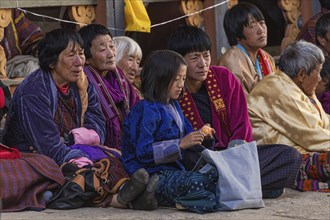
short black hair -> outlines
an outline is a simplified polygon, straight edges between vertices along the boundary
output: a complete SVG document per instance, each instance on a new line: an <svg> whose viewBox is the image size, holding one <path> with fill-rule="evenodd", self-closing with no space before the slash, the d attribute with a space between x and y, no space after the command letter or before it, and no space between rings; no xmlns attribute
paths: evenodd
<svg viewBox="0 0 330 220"><path fill-rule="evenodd" d="M257 20L258 22L264 20L266 20L265 19L262 13L259 9L258 7L253 4L245 2L241 2L226 11L224 18L223 24L226 35L228 41L231 46L235 45L238 43L237 39L246 39L243 33L243 29L248 26L249 22L249 16L251 16Z"/></svg>
<svg viewBox="0 0 330 220"><path fill-rule="evenodd" d="M82 38L84 43L84 51L86 59L92 58L91 50L90 49L92 45L92 42L97 36L102 35L109 35L112 39L112 35L110 31L105 26L98 24L90 24L83 27L78 31Z"/></svg>
<svg viewBox="0 0 330 220"><path fill-rule="evenodd" d="M327 33L330 31L330 14L324 14L318 19L315 25L315 29L316 41L318 45L319 43L317 39L317 36L320 36L326 39L326 40L330 40L326 38Z"/></svg>
<svg viewBox="0 0 330 220"><path fill-rule="evenodd" d="M319 0L320 4L322 8L326 8L326 9L330 10L330 1L328 0Z"/></svg>
<svg viewBox="0 0 330 220"><path fill-rule="evenodd" d="M178 28L170 37L168 43L167 49L174 51L184 56L189 53L196 52L212 51L211 50L211 42L209 37L206 32L205 32L201 29L197 27L185 25L183 25Z"/></svg>
<svg viewBox="0 0 330 220"><path fill-rule="evenodd" d="M141 90L143 95L145 99L152 102L157 101L166 104L167 100L168 90L170 85L176 77L178 72L181 65L187 66L185 59L179 54L173 51L167 50L158 50L151 53L147 58L144 64L143 68L141 72ZM184 91L182 91L179 97L183 96Z"/></svg>
<svg viewBox="0 0 330 220"><path fill-rule="evenodd" d="M45 34L45 35L40 41L38 45L38 52L37 50L39 64L41 69L46 72L50 71L51 67L50 66L55 64L61 52L66 49L69 43L71 42L75 44L78 43L83 49L83 41L79 34L75 31L67 29L55 29Z"/></svg>

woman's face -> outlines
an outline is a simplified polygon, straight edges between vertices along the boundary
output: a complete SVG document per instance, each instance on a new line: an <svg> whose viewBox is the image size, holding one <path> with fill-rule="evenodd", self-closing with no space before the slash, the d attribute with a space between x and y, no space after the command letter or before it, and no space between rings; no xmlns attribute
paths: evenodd
<svg viewBox="0 0 330 220"><path fill-rule="evenodd" d="M93 39L91 43L91 48L90 48L92 56L91 58L87 59L86 63L90 65L98 71L98 72L111 71L115 70L116 66L115 59L116 53L115 46L114 46L112 38L107 34L105 35L100 35Z"/></svg>
<svg viewBox="0 0 330 220"><path fill-rule="evenodd" d="M243 27L243 34L245 37L245 39L241 39L240 38L239 43L243 45L246 50L257 50L266 46L267 44L267 28L266 24L264 20L257 21L256 19L251 16L250 15L248 25Z"/></svg>
<svg viewBox="0 0 330 220"><path fill-rule="evenodd" d="M133 84L135 77L139 71L140 62L141 58L136 55L131 55L125 54L122 58L122 59L118 61L117 65L121 68L129 82L132 84Z"/></svg>
<svg viewBox="0 0 330 220"><path fill-rule="evenodd" d="M314 70L310 73L310 75L305 74L301 82L301 86L300 87L304 93L308 96L311 96L315 94L316 88L320 80L321 80L320 73L322 66L322 64L318 64Z"/></svg>
<svg viewBox="0 0 330 220"><path fill-rule="evenodd" d="M81 72L82 74L83 67L85 63L85 57L83 48L77 43L69 42L69 43L65 50L64 50L60 53L58 58L56 62L52 68L51 66L51 73L56 85L60 86L64 86L71 82L75 82L79 79Z"/></svg>
<svg viewBox="0 0 330 220"><path fill-rule="evenodd" d="M323 77L321 81L317 84L316 91L315 90L316 95L320 95L329 90L330 90L329 86L330 80L330 78L326 77Z"/></svg>
<svg viewBox="0 0 330 220"><path fill-rule="evenodd" d="M175 80L173 80L169 87L168 96L168 101L172 99L174 100L178 99L184 87L184 83L186 78L187 66L183 65L180 65L180 66L177 73Z"/></svg>

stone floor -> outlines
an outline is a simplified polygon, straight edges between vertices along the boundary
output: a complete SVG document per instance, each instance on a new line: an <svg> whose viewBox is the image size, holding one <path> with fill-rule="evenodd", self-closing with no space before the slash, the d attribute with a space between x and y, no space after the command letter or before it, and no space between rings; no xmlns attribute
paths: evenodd
<svg viewBox="0 0 330 220"><path fill-rule="evenodd" d="M74 210L57 210L47 209L41 212L28 211L11 213L4 213L0 214L0 220L73 220L77 219L82 220L139 220L150 219L154 220L158 219L171 220L184 219L189 220L202 219L219 220L217 219L228 220L290 220L294 219L301 220L330 220L330 193L308 192L301 192L290 189L286 189L285 194L277 199L272 199L264 200L266 207L261 209L251 209L229 212L220 212L205 214L202 215L184 211L178 211L174 209L164 208L160 208L154 211L140 211L109 208L82 208Z"/></svg>

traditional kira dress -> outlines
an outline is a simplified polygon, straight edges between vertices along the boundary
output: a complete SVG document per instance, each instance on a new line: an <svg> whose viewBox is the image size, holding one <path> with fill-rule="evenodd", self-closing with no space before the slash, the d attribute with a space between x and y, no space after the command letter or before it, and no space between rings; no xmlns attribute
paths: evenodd
<svg viewBox="0 0 330 220"><path fill-rule="evenodd" d="M215 168L206 173L186 171L181 162L185 156L185 152L179 148L179 140L193 130L191 125L183 115L177 101L170 101L170 103L164 105L158 102L150 102L142 99L133 109L125 120L123 138L122 154L124 166L127 172L131 174L140 168L144 168L151 174L157 174L159 177L159 183L156 192L156 198L159 206L175 207L178 204L187 209L199 213L203 213L216 211L217 206L215 192L218 175Z"/></svg>

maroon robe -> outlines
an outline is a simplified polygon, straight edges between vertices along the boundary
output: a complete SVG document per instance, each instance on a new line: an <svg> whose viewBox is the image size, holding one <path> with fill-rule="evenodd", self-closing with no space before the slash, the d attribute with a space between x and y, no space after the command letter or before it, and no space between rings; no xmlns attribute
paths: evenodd
<svg viewBox="0 0 330 220"><path fill-rule="evenodd" d="M211 66L207 78L204 82L209 95L210 104L212 109L212 124L216 132L215 136L218 142L215 148L226 148L231 140L241 139L249 142L253 140L252 135L252 129L248 115L247 104L244 92L240 83L229 70L223 67L215 66ZM202 121L195 103L190 93L186 91L183 98L179 102L185 116L190 122L195 130L200 129L205 123Z"/></svg>

